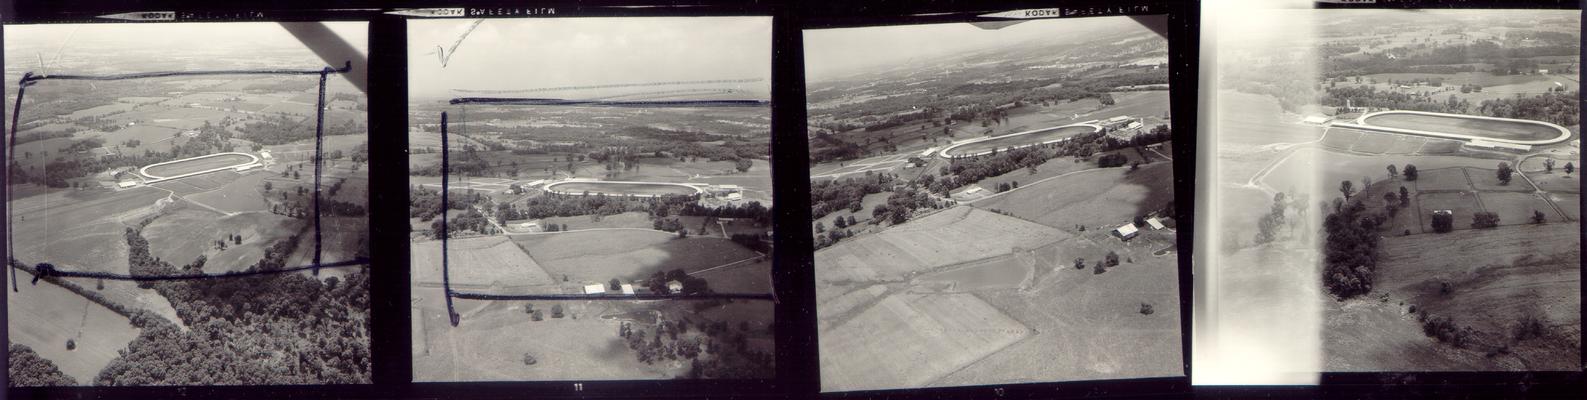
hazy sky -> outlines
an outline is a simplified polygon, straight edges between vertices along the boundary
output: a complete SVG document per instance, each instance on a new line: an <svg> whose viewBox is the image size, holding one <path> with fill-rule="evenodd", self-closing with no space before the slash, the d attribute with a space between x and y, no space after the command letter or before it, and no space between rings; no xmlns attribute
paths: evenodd
<svg viewBox="0 0 1587 400"><path fill-rule="evenodd" d="M432 99L456 97L450 89L527 89L551 87L696 80L762 79L755 83L721 86L753 92L761 99L769 94L771 67L771 19L767 17L678 17L656 18L633 17L629 18L565 18L487 19L463 40L443 69L436 47L450 47L475 20L454 19L414 20L408 21L409 91L411 97Z"/></svg>
<svg viewBox="0 0 1587 400"><path fill-rule="evenodd" d="M1032 20L994 30L983 29L968 23L908 25L808 30L804 31L805 58L807 81L814 82L837 78L879 67L888 67L913 60L923 60L961 51L1016 43L1045 38L1056 40L1076 40L1076 35L1085 35L1099 29L1115 30L1128 29L1142 34L1150 31L1128 17L1080 18Z"/></svg>
<svg viewBox="0 0 1587 400"><path fill-rule="evenodd" d="M90 47L119 46L136 49L154 49L175 47L206 50L258 47L284 48L295 47L307 48L277 22L229 23L121 23L10 25L5 26L5 39L8 56L14 51L24 52L42 50L46 52L46 58L51 58L58 52L61 58L74 57L92 57L100 54L84 52ZM367 22L326 22L329 28L349 43L367 53Z"/></svg>

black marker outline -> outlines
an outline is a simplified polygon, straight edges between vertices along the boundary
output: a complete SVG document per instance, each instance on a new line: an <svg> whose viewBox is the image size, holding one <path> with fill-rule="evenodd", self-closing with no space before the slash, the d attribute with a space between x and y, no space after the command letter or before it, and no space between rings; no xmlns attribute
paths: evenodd
<svg viewBox="0 0 1587 400"><path fill-rule="evenodd" d="M454 327L459 326L461 317L453 307L453 299L484 300L691 300L732 299L777 301L775 293L757 294L735 293L667 294L660 293L611 295L603 294L523 294L513 295L478 293L454 291L449 284L449 272L448 245L450 238L446 215L449 205L449 153L448 112L442 111L440 124L441 138L441 169L442 179L440 212L443 286L450 323ZM479 104L547 106L643 107L670 108L699 107L753 107L770 106L771 102L767 100L677 100L653 101L616 101L539 98L513 98L463 97L450 100L449 104L458 105Z"/></svg>
<svg viewBox="0 0 1587 400"><path fill-rule="evenodd" d="M324 99L327 78L329 74L344 74L352 70L350 59L340 69L327 66L317 70L268 69L177 71L166 71L109 75L35 74L29 70L18 82L18 94L13 108L5 170L8 178L11 172L9 161L14 160L20 113L26 87L48 80L67 80L110 81L187 76L238 75L319 75L318 100L316 107L315 151L313 162L315 167L314 224L315 247L312 264L281 269L232 271L216 274L138 275L83 271L60 270L48 262L36 264L32 284L36 286L40 279L49 276L64 278L91 278L124 281L173 281L232 278L310 270L317 277L321 268L340 268L369 266L369 258L356 257L351 260L322 264L321 221L322 210L320 206L323 151L323 123L325 106ZM6 228L7 254L14 256L11 216L8 210ZM9 267L13 292L19 292L15 265ZM4 188L7 204L12 200L10 184Z"/></svg>

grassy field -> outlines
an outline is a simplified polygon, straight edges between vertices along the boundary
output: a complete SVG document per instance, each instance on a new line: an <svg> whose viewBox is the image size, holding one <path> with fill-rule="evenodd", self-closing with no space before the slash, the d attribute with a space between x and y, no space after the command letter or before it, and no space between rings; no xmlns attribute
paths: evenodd
<svg viewBox="0 0 1587 400"><path fill-rule="evenodd" d="M1447 345L1429 346L1414 343L1410 347L1349 338L1365 337L1352 330L1330 330L1329 341L1349 341L1353 346L1340 348L1348 353L1373 355L1345 365L1356 370L1422 370L1431 369L1486 370L1578 370L1581 333L1580 316L1579 223L1550 223L1499 228L1495 230L1468 230L1439 235L1419 235L1385 238L1383 252L1387 257L1380 262L1374 291L1390 295L1389 306L1416 305L1418 312L1451 317L1461 326L1468 326L1478 331L1476 344L1460 350ZM1509 334L1522 315L1538 316L1546 328L1543 337L1517 341ZM1422 336L1412 316L1401 315L1399 330L1411 330L1410 335ZM1342 310L1350 318L1375 318L1372 310ZM1488 355L1493 346L1508 346L1508 354ZM1423 335L1420 340L1428 344L1436 343ZM1446 295L1442 289L1446 282L1450 288ZM1406 309L1393 309L1394 313L1403 314Z"/></svg>
<svg viewBox="0 0 1587 400"><path fill-rule="evenodd" d="M1580 177L1575 174L1565 174L1562 169L1564 162L1560 161L1553 172L1542 172L1541 161L1535 171L1528 169L1528 163L1523 163L1521 168L1529 179L1541 190L1557 193L1579 193L1581 185ZM1532 158L1527 161L1537 160L1537 158Z"/></svg>
<svg viewBox="0 0 1587 400"><path fill-rule="evenodd" d="M679 269L690 272L756 257L755 253L726 239L706 237L678 238L673 234L660 230L597 230L514 236L513 240L555 280L565 276L571 284L605 283L614 278L629 280L647 278L655 271Z"/></svg>
<svg viewBox="0 0 1587 400"><path fill-rule="evenodd" d="M80 384L89 384L108 363L137 336L139 331L125 318L68 290L42 280L37 286L22 283L19 291L7 293L8 311L8 337L10 342L27 345L58 366L63 373L72 377ZM17 271L17 279L26 282L33 278L25 272ZM75 340L76 350L66 350L67 339Z"/></svg>
<svg viewBox="0 0 1587 400"><path fill-rule="evenodd" d="M495 236L449 240L448 266L451 284L454 289L473 291L488 290L492 292L524 293L537 289L546 290L545 286L555 286L555 281L533 259L506 237ZM426 287L440 287L442 283L441 241L426 241L412 245L412 277L414 284Z"/></svg>
<svg viewBox="0 0 1587 400"><path fill-rule="evenodd" d="M269 205L265 199L267 195L263 191L263 183L267 178L271 178L272 174L265 172L255 172L242 175L216 189L184 196L186 200L203 204L227 212L235 213L246 212L264 212L269 210ZM280 195L274 189L269 195ZM365 202L359 201L360 205Z"/></svg>
<svg viewBox="0 0 1587 400"><path fill-rule="evenodd" d="M1178 303L1177 256L1151 256L1154 251L1172 242L1173 235L1154 232L1121 245L1109 238L1078 238L1038 250L1036 266L1043 272L1029 290L996 290L978 293L980 298L1036 332L1030 337L954 372L935 384L945 386L1175 376L1183 376ZM1070 263L1078 254L1095 261L1110 248L1118 252L1124 261L1102 274L1072 268ZM1152 315L1140 314L1140 304L1152 304ZM1104 244L1107 248L1093 247L1087 239Z"/></svg>
<svg viewBox="0 0 1587 400"><path fill-rule="evenodd" d="M724 293L773 293L772 264L770 260L743 264L737 266L695 273L692 275L706 280L713 291Z"/></svg>
<svg viewBox="0 0 1587 400"><path fill-rule="evenodd" d="M1032 248L1073 236L1050 227L970 207L955 207L931 215L913 220L878 233L845 239L830 247L819 250L815 253L816 279L823 284L895 279L939 267L1008 253L1015 248Z"/></svg>
<svg viewBox="0 0 1587 400"><path fill-rule="evenodd" d="M205 272L217 272L245 269L261 259L266 248L289 237L309 222L269 213L247 213L223 217L211 211L194 208L185 208L160 217L144 228L143 235L149 242L152 254L175 265L189 264L200 255L206 256ZM214 242L230 234L237 234L243 236L243 243L239 245L229 241L225 250L218 250Z"/></svg>
<svg viewBox="0 0 1587 400"><path fill-rule="evenodd" d="M615 310L613 301L576 301L560 302L570 315L566 318L551 318L548 312L543 321L532 321L522 308L523 302L456 300L456 307L463 316L460 326L455 328L449 325L440 289L415 289L413 379L420 382L471 381L518 381L664 379L686 372L687 364L672 365L667 363L649 365L639 362L617 334L618 322L598 317ZM526 353L538 359L535 365L527 365L522 361ZM537 302L537 309L550 309L553 302Z"/></svg>
<svg viewBox="0 0 1587 400"><path fill-rule="evenodd" d="M105 271L125 270L127 263L127 248L123 234L126 227L152 212L156 201L166 196L165 192L155 189L141 188L123 191L96 190L88 191L61 190L17 199L10 203L11 223L16 236L10 238L15 252L14 257L26 263L51 262L65 269Z"/></svg>
<svg viewBox="0 0 1587 400"><path fill-rule="evenodd" d="M1564 212L1565 216L1574 221L1580 221L1580 195L1573 193L1569 194L1559 193L1549 193L1548 198L1560 206L1560 210Z"/></svg>
<svg viewBox="0 0 1587 400"><path fill-rule="evenodd" d="M1431 192L1440 191L1469 191L1473 190L1471 183L1466 174L1465 168L1443 168L1441 169L1419 170L1418 177L1413 183L1419 191Z"/></svg>
<svg viewBox="0 0 1587 400"><path fill-rule="evenodd" d="M1499 225L1507 225L1530 224L1535 210L1543 212L1547 221L1563 221L1563 217L1542 195L1534 193L1492 192L1483 192L1478 194L1485 209L1498 214L1500 218ZM1571 208L1576 204L1570 204Z"/></svg>
<svg viewBox="0 0 1587 400"><path fill-rule="evenodd" d="M1172 184L1173 174L1171 163L1155 163L1142 166L1139 170L1131 171L1127 167L1094 170L1062 177L1031 185L974 203L975 208L1003 210L1024 219L1067 231L1075 231L1075 225L1082 225L1090 229L1109 229L1131 221L1133 217L1160 209L1173 200Z"/></svg>
<svg viewBox="0 0 1587 400"><path fill-rule="evenodd" d="M1446 116L1395 113L1371 116L1363 121L1367 125L1457 134L1498 139L1521 140L1543 140L1556 138L1560 135L1560 131L1552 127L1539 124Z"/></svg>
<svg viewBox="0 0 1587 400"><path fill-rule="evenodd" d="M640 183L632 182L620 183L593 181L576 181L547 185L547 190L576 195L587 193L591 195L604 194L611 196L638 195L646 196L674 194L679 195L691 195L698 192L693 189L679 185Z"/></svg>
<svg viewBox="0 0 1587 400"><path fill-rule="evenodd" d="M942 294L922 295L898 294L886 298L854 319L821 333L821 391L841 391L925 387L966 365L1032 335L1033 331L975 296L967 294Z"/></svg>
<svg viewBox="0 0 1587 400"><path fill-rule="evenodd" d="M1012 148L1018 148L1045 143L1096 131L1095 128L1084 126L1069 126L1044 131L1018 135L1006 135L961 145L946 151L948 155L954 156L965 155L973 155L995 150L1006 150Z"/></svg>

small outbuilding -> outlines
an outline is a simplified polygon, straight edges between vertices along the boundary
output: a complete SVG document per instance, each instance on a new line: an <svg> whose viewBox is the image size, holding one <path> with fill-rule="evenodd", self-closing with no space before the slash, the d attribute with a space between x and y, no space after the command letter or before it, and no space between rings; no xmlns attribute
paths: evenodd
<svg viewBox="0 0 1587 400"><path fill-rule="evenodd" d="M584 294L588 295L605 294L606 292L606 287L601 284L590 284L583 287Z"/></svg>
<svg viewBox="0 0 1587 400"><path fill-rule="evenodd" d="M672 280L667 282L667 287L670 293L681 293L683 289L683 283L677 280Z"/></svg>
<svg viewBox="0 0 1587 400"><path fill-rule="evenodd" d="M1146 219L1146 223L1154 230L1164 229L1165 226L1158 218L1155 217Z"/></svg>
<svg viewBox="0 0 1587 400"><path fill-rule="evenodd" d="M1119 227L1114 230L1114 233L1124 240L1128 240L1134 237L1138 234L1138 230L1132 222Z"/></svg>

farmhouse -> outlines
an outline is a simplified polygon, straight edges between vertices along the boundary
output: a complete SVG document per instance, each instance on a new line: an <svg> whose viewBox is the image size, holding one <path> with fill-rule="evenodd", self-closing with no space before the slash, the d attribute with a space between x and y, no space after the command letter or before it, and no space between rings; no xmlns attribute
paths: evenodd
<svg viewBox="0 0 1587 400"><path fill-rule="evenodd" d="M122 180L117 182L117 186L120 188L129 188L137 185L137 182L132 180Z"/></svg>
<svg viewBox="0 0 1587 400"><path fill-rule="evenodd" d="M1114 230L1114 233L1119 236L1123 240L1128 240L1134 237L1138 234L1138 230L1132 222L1119 227Z"/></svg>

